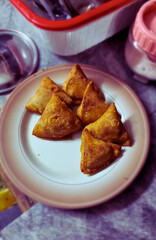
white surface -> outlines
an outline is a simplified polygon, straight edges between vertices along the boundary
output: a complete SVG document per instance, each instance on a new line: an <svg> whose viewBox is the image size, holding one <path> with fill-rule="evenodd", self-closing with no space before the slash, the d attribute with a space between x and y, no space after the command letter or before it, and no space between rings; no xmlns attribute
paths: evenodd
<svg viewBox="0 0 156 240"><path fill-rule="evenodd" d="M77 208L91 206L110 199L118 194L126 188L135 178L141 169L146 159L149 146L149 127L147 117L143 107L140 101L132 90L123 82L117 79L113 76L93 67L85 65L81 65L82 69L88 77L96 82L103 91L108 102L114 101L118 110L122 115L122 120L131 137L133 142L131 147L124 147L122 155L110 166L104 170L92 176L82 174L80 170L80 156L81 132L73 134L71 139L56 141L40 139L32 135L32 130L39 117L38 115L27 112L24 108L27 101L35 92L44 76L49 76L57 83L61 85L70 71L73 65L70 64L53 67L41 71L31 76L18 86L12 93L6 102L2 110L0 117L0 160L8 175L14 184L23 192L38 201L54 206L66 208Z"/></svg>

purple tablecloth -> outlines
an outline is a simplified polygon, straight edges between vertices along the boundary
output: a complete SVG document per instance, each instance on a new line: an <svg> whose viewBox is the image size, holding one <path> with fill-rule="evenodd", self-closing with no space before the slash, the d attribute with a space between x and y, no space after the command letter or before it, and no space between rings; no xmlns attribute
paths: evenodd
<svg viewBox="0 0 156 240"><path fill-rule="evenodd" d="M40 55L40 62L39 69L60 64L71 63L80 63L88 64L99 67L105 71L112 73L127 83L136 93L142 102L147 112L151 128L151 140L149 152L146 163L138 176L135 180L126 190L116 197L108 202L102 204L98 206L87 209L77 210L64 210L51 207L38 203L25 213L18 217L1 231L2 238L5 240L16 240L20 239L25 240L60 239L82 239L89 240L96 239L101 240L105 239L110 240L122 239L133 240L152 240L156 239L156 199L155 195L156 189L156 86L154 81L145 85L134 80L133 74L126 64L124 56L124 50L125 42L127 37L128 29L126 29L115 36L82 53L75 56L64 57L58 56L48 51L42 44L39 37L30 26L27 22L13 7L7 0L0 1L0 29L14 29L23 31L34 39L39 49ZM8 95L0 95L0 107L2 107Z"/></svg>

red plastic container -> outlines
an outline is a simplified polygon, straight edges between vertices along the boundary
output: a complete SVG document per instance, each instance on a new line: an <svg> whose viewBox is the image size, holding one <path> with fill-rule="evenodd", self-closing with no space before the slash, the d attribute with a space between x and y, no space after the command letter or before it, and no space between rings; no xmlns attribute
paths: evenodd
<svg viewBox="0 0 156 240"><path fill-rule="evenodd" d="M107 2L96 8L84 13L70 19L64 20L51 20L41 17L33 12L22 0L9 0L20 12L35 28L39 33L44 42L45 46L49 48L53 52L59 55L65 55L63 56L73 55L81 52L112 36L118 32L131 24L134 19L136 14L140 7L145 1L143 0L112 0Z"/></svg>

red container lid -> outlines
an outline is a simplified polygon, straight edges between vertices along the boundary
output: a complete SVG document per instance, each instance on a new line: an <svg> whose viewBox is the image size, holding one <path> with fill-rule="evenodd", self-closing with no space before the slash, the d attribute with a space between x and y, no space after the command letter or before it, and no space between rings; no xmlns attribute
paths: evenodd
<svg viewBox="0 0 156 240"><path fill-rule="evenodd" d="M103 4L100 6L96 8L67 20L52 20L46 19L37 15L21 0L9 0L21 13L27 20L36 26L43 29L48 30L59 31L70 30L81 26L106 15L124 6L133 2L135 1L133 0L112 0L108 2Z"/></svg>

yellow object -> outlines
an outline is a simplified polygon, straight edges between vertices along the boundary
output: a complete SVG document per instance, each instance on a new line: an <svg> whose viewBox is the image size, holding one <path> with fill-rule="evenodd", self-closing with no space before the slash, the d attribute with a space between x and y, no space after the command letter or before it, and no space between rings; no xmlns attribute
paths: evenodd
<svg viewBox="0 0 156 240"><path fill-rule="evenodd" d="M0 190L0 211L3 211L12 206L16 203L15 199L12 195L9 189L7 188Z"/></svg>

